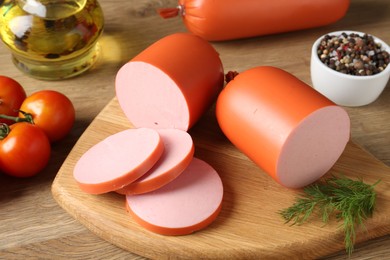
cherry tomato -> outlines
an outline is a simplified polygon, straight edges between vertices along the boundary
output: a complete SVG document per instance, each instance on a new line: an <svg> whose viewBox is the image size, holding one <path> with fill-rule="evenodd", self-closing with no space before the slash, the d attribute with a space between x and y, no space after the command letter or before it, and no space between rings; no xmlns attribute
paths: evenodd
<svg viewBox="0 0 390 260"><path fill-rule="evenodd" d="M71 100L63 94L59 92L51 90L44 90L33 93L25 99L20 108L21 111L31 114L35 125L39 126L47 135L51 142L55 142L62 139L70 132L75 120L75 110ZM23 117L21 113L18 116Z"/></svg>
<svg viewBox="0 0 390 260"><path fill-rule="evenodd" d="M49 140L46 135L38 126L25 122L15 123L9 127L9 133L2 139L0 139L0 171L12 176L19 177L30 177L35 175L45 168L49 161L51 152L51 148ZM4 130L4 124L0 128Z"/></svg>
<svg viewBox="0 0 390 260"><path fill-rule="evenodd" d="M16 81L8 77L0 75L0 114L11 116L18 116L18 111L22 103L26 97L26 93L22 86ZM0 119L0 123L4 123L11 124L15 122L5 119Z"/></svg>

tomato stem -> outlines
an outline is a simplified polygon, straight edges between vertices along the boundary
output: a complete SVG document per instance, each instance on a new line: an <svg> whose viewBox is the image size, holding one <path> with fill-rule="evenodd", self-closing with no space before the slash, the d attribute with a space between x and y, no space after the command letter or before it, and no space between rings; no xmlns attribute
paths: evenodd
<svg viewBox="0 0 390 260"><path fill-rule="evenodd" d="M10 129L8 125L4 123L1 123L0 126L0 140L2 140L7 137L10 131Z"/></svg>
<svg viewBox="0 0 390 260"><path fill-rule="evenodd" d="M33 124L34 124L33 118L31 114L20 110L18 111L25 117L20 117L10 116L8 115L0 114L0 119L5 119L13 121L17 123L18 122L27 122Z"/></svg>

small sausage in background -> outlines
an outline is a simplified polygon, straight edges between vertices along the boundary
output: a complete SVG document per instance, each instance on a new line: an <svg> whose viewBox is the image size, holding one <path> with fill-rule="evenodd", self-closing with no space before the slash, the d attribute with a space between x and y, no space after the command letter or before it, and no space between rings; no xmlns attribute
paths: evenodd
<svg viewBox="0 0 390 260"><path fill-rule="evenodd" d="M159 10L160 15L165 18L173 17L179 15L181 16L185 25L189 31L209 41L217 41L237 39L278 33L311 28L327 25L335 22L344 17L350 6L350 0L302 0L298 1L284 0L271 1L249 0L215 0L211 1L201 0L178 0L178 8L163 8Z"/></svg>

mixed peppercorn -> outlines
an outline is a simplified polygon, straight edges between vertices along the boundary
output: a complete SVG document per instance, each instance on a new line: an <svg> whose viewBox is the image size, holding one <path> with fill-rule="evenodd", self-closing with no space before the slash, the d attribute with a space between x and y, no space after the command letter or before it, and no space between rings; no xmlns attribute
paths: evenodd
<svg viewBox="0 0 390 260"><path fill-rule="evenodd" d="M325 35L321 40L317 52L318 56L323 63L332 69L345 74L363 76L378 74L388 66L390 60L388 52L382 48L381 44L374 40L373 36L367 34L361 35L354 33L347 34L346 32L339 35Z"/></svg>

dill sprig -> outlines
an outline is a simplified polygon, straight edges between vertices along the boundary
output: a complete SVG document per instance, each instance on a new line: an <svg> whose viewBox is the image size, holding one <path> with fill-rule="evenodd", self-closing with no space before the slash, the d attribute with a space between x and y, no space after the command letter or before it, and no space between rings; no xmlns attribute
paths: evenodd
<svg viewBox="0 0 390 260"><path fill-rule="evenodd" d="M375 207L376 195L374 188L380 181L370 185L365 183L361 180L353 180L343 176L339 177L333 176L321 182L315 183L304 188L304 194L296 199L295 203L290 207L279 212L287 223L300 225L307 221L313 213L317 213L323 222L327 223L333 214L338 221L342 221L340 227L344 230L345 238L344 242L347 253L351 255L353 251L356 238L356 228L359 226L364 226L364 221L368 218L372 216Z"/></svg>

